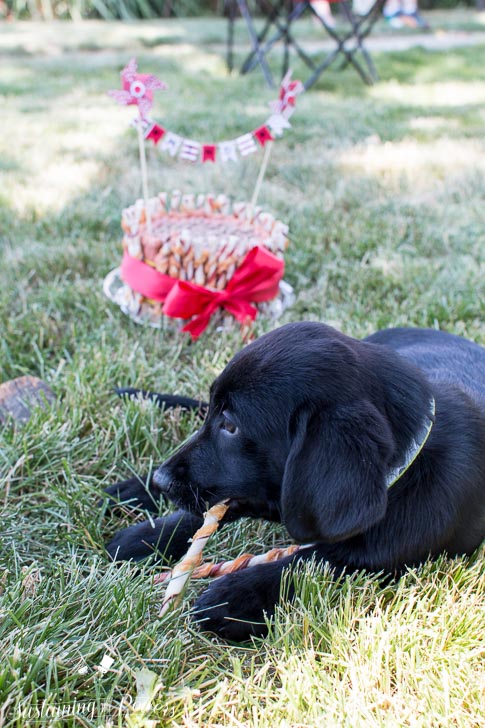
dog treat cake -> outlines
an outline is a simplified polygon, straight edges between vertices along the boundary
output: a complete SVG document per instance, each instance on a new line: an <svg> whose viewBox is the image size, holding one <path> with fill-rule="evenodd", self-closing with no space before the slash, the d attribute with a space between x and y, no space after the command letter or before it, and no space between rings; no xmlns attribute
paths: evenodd
<svg viewBox="0 0 485 728"><path fill-rule="evenodd" d="M188 280L205 287L223 290L244 257L255 245L262 245L281 259L288 244L288 226L276 220L271 214L252 207L249 203L231 203L226 195L183 194L175 190L171 195L162 193L148 201L149 227L144 201L140 200L122 212L123 247L129 254L150 264L160 272L178 280Z"/></svg>
<svg viewBox="0 0 485 728"><path fill-rule="evenodd" d="M162 285L169 291L170 283L187 282L214 292L223 292L250 252L256 249L264 250L282 262L288 243L288 226L269 213L246 202L232 202L225 194L185 194L176 190L168 194L163 192L145 202L142 198L122 211L121 222L123 233L123 261L121 266L108 274L104 284L104 293L135 321L156 326L164 325L167 319L164 303L165 294L158 298L149 295L145 284L139 285L142 279L147 281L147 271L152 282L157 275L163 277ZM293 300L292 288L282 280L272 296L253 299L258 310L276 318ZM219 319L225 324L234 319L228 314Z"/></svg>

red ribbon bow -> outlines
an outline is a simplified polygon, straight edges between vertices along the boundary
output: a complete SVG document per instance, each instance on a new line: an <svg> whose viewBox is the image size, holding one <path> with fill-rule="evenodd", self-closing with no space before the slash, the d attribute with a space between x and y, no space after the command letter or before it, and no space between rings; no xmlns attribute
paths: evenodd
<svg viewBox="0 0 485 728"><path fill-rule="evenodd" d="M227 310L239 321L243 323L256 318L257 310L250 302L256 303L271 300L278 294L279 284L284 272L284 262L263 247L257 246L250 250L228 283L225 289L220 291L210 289L185 281L176 280L160 273L150 266L130 256L126 252L122 262L121 271L123 280L135 290L147 297L164 302L163 313L173 318L192 319L181 330L190 333L193 339L197 339L207 326L213 313L221 307Z"/></svg>

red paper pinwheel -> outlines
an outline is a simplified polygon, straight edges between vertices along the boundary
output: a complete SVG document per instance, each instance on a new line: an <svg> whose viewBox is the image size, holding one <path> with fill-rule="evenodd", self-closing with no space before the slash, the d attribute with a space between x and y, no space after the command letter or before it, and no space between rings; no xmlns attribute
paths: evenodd
<svg viewBox="0 0 485 728"><path fill-rule="evenodd" d="M289 70L281 82L278 101L270 103L270 107L273 113L279 113L286 114L288 116L291 114L296 103L296 96L300 94L304 91L304 86L300 80L291 81L292 70Z"/></svg>
<svg viewBox="0 0 485 728"><path fill-rule="evenodd" d="M168 86L155 76L150 74L141 74L137 73L137 60L133 58L121 72L122 86L122 90L114 90L108 91L108 94L121 104L126 105L137 105L142 119L146 119L147 115L152 107L153 103L153 90L165 90Z"/></svg>

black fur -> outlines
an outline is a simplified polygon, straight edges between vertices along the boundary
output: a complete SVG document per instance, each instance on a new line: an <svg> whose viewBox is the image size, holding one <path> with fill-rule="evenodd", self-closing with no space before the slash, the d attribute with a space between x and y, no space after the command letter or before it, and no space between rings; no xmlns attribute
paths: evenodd
<svg viewBox="0 0 485 728"><path fill-rule="evenodd" d="M165 495L182 509L177 514L121 531L107 547L113 558L143 558L156 550L175 560L184 554L189 536L200 523L203 510L225 498L232 499L226 522L245 515L282 521L295 541L317 544L284 561L266 565L214 580L196 603L196 617L205 628L233 641L266 633L265 616L270 617L279 598L282 570L296 559L313 558L330 563L336 572L363 569L392 573L444 552L451 555L472 553L485 537L485 349L465 339L434 330L392 329L377 333L360 342L320 323L301 323L284 326L260 338L238 353L212 385L208 413L200 430L156 471L148 489L157 499ZM388 490L385 476L405 459L406 450L423 427L433 396L436 404L436 420L425 446L407 472ZM147 490L135 479L111 487L110 495L148 505Z"/></svg>
<svg viewBox="0 0 485 728"><path fill-rule="evenodd" d="M179 408L183 411L188 411L197 410L201 416L205 416L208 404L192 398L174 395L155 393L131 387L126 387L120 388L116 387L114 391L122 398L144 399L148 399L155 402L159 407L168 409L175 408Z"/></svg>

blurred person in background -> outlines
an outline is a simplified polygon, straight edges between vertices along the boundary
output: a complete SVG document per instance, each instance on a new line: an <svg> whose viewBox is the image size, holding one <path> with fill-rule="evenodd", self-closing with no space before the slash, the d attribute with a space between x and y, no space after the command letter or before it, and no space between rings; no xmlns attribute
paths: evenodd
<svg viewBox="0 0 485 728"><path fill-rule="evenodd" d="M335 21L332 15L330 4L327 0L310 0L310 3L313 10L318 17L321 18L325 25L331 28L335 27Z"/></svg>
<svg viewBox="0 0 485 728"><path fill-rule="evenodd" d="M383 9L383 15L391 27L396 28L414 28L429 29L428 24L420 14L418 8L418 4L417 0L386 0Z"/></svg>

